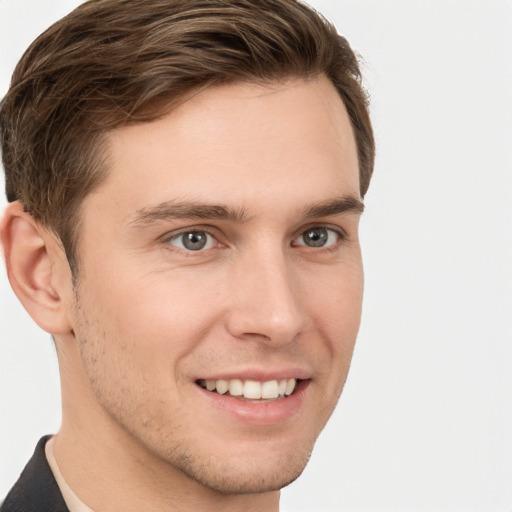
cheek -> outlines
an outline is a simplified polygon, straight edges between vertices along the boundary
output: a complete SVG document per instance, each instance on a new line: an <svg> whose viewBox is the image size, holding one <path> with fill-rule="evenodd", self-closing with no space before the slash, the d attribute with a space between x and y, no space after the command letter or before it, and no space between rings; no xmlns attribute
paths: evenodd
<svg viewBox="0 0 512 512"><path fill-rule="evenodd" d="M322 292L310 297L311 307L314 311L314 324L320 337L323 341L325 356L322 360L322 373L336 397L341 391L347 376L360 324L362 308L363 286L363 276L362 265L356 262L352 265L332 275L326 284L322 288Z"/></svg>
<svg viewBox="0 0 512 512"><path fill-rule="evenodd" d="M325 278L317 293L311 296L310 300L318 318L318 328L324 330L326 335L330 333L327 337L335 343L342 340L354 341L358 331L361 317L363 292L363 270L360 262L355 261L350 265L332 273Z"/></svg>
<svg viewBox="0 0 512 512"><path fill-rule="evenodd" d="M99 287L92 288L89 283L83 283L80 293L78 329L76 333L84 368L93 390L96 402L109 411L123 424L134 425L134 420L131 416L134 410L141 411L139 419L148 422L158 422L163 410L170 411L175 410L179 404L179 390L186 381L180 371L181 363L193 348L197 338L193 334L194 328L189 316L185 315L186 305L183 301L177 301L178 306L173 307L171 302L150 291L147 287L138 287L133 280L129 286Z"/></svg>
<svg viewBox="0 0 512 512"><path fill-rule="evenodd" d="M131 371L159 378L170 379L170 373L178 371L178 363L194 350L211 328L217 314L215 306L217 302L214 294L206 292L204 287L188 279L180 279L170 273L162 273L137 277L132 275L119 280L115 286L91 286L86 281L83 285L83 296L82 301L83 315L89 322L89 335L102 338L107 357L115 364L129 366ZM98 328L92 329L92 318Z"/></svg>

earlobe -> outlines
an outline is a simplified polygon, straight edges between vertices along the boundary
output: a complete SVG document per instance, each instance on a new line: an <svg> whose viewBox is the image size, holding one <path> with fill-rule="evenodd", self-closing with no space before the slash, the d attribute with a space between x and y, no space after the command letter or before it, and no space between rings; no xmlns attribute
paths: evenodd
<svg viewBox="0 0 512 512"><path fill-rule="evenodd" d="M66 280L58 276L67 270L62 267L68 263L59 256L58 243L53 235L29 214L24 211L21 203L18 201L8 204L1 223L0 230L8 277L12 288L20 301L29 314L40 327L51 334L62 334L72 331L67 315L67 299L70 295L66 289Z"/></svg>

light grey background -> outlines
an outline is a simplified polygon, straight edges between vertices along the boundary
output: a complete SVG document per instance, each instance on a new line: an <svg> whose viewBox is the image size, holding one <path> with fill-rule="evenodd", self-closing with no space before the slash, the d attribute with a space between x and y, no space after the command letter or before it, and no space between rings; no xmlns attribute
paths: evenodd
<svg viewBox="0 0 512 512"><path fill-rule="evenodd" d="M512 510L512 11L511 0L315 0L310 3L326 14L365 58L364 68L372 98L372 109L378 147L378 159L362 225L366 272L366 292L363 322L349 380L336 413L321 437L305 475L283 492L282 507L288 511L508 512ZM57 364L50 337L37 328L18 304L2 271L0 279L0 496L4 495L24 465L41 435L57 431L60 422ZM12 69L27 45L47 26L80 2L69 0L0 0L0 94L5 94Z"/></svg>

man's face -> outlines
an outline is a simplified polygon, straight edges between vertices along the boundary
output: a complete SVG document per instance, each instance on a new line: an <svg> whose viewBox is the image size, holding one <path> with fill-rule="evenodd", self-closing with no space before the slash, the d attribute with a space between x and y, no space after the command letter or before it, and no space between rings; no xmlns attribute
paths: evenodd
<svg viewBox="0 0 512 512"><path fill-rule="evenodd" d="M109 423L110 443L139 447L146 464L171 468L185 479L225 492L260 492L278 489L295 479L304 468L315 441L334 408L346 378L360 320L363 278L358 232L360 207L357 153L346 110L331 84L324 78L313 81L293 81L268 87L239 84L204 90L159 121L117 129L108 139L109 177L83 202L78 281L72 322L88 384L80 392L96 424ZM260 393L269 398L253 399Z"/></svg>

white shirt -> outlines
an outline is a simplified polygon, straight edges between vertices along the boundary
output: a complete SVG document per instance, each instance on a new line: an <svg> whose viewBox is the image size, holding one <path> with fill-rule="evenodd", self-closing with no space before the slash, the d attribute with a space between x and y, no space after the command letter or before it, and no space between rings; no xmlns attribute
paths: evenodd
<svg viewBox="0 0 512 512"><path fill-rule="evenodd" d="M54 455L53 447L54 441L53 437L45 444L45 453L48 463L65 502L70 512L94 512L93 510L80 500L64 479L61 473Z"/></svg>

